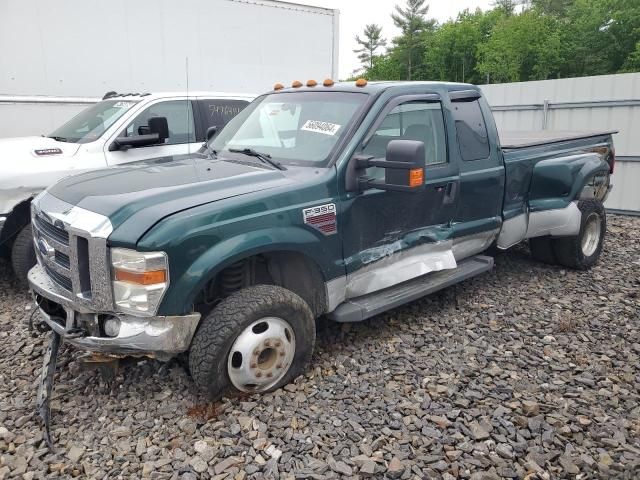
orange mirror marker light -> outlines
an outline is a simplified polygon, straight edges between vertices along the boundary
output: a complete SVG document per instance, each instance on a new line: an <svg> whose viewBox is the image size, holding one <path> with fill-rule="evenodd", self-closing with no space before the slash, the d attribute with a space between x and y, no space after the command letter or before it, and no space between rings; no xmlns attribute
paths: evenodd
<svg viewBox="0 0 640 480"><path fill-rule="evenodd" d="M363 87L367 85L367 80L363 78L360 78L356 80L355 85L358 87Z"/></svg>
<svg viewBox="0 0 640 480"><path fill-rule="evenodd" d="M160 270L144 272L133 272L126 270L115 268L115 280L142 285L152 285L166 282L166 270Z"/></svg>
<svg viewBox="0 0 640 480"><path fill-rule="evenodd" d="M275 91L276 89L276 91L284 88L284 85L280 83L276 83L273 88Z"/></svg>
<svg viewBox="0 0 640 480"><path fill-rule="evenodd" d="M334 85L334 81L331 79L325 79L323 82L323 86L328 87L330 87Z"/></svg>
<svg viewBox="0 0 640 480"><path fill-rule="evenodd" d="M316 81L311 79L312 80L308 80L306 84L307 87L313 87L317 86L317 82Z"/></svg>
<svg viewBox="0 0 640 480"><path fill-rule="evenodd" d="M409 187L418 187L424 184L424 168L418 168L409 170Z"/></svg>
<svg viewBox="0 0 640 480"><path fill-rule="evenodd" d="M295 82L294 80L291 86L294 88L298 88L302 86L302 83L300 81L296 80Z"/></svg>

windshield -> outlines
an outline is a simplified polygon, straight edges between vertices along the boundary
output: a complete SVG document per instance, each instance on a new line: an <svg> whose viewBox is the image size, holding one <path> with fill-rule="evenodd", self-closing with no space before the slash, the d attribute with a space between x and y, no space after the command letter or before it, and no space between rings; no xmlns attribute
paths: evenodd
<svg viewBox="0 0 640 480"><path fill-rule="evenodd" d="M96 140L117 120L126 112L138 102L136 101L126 100L109 100L102 101L84 110L49 135L50 138L54 138L60 141L75 143L88 143Z"/></svg>
<svg viewBox="0 0 640 480"><path fill-rule="evenodd" d="M234 118L210 143L211 149L226 156L230 149L239 149L250 148L269 155L275 160L287 164L309 166L321 166L327 162L334 147L347 130L359 109L367 99L367 94L344 92L306 92L271 94L255 101Z"/></svg>

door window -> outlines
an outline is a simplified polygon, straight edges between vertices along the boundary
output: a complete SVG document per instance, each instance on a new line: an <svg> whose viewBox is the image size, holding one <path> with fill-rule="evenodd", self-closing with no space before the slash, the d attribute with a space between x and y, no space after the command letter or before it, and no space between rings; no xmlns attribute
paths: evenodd
<svg viewBox="0 0 640 480"><path fill-rule="evenodd" d="M203 99L199 101L204 118L205 125L205 129L212 126L217 126L219 131L234 117L248 105L248 102L243 100L211 99Z"/></svg>
<svg viewBox="0 0 640 480"><path fill-rule="evenodd" d="M452 102L453 110L458 142L462 158L466 161L471 161L485 159L490 155L490 149L488 135L485 123L478 99L472 101L464 100L456 101Z"/></svg>
<svg viewBox="0 0 640 480"><path fill-rule="evenodd" d="M425 146L425 165L447 163L446 139L442 109L440 102L424 102L416 101L398 105L389 112L374 133L361 153L365 155L370 155L376 158L384 158L389 141L400 139L422 141Z"/></svg>
<svg viewBox="0 0 640 480"><path fill-rule="evenodd" d="M158 103L150 106L137 116L131 124L126 128L125 136L132 136L145 134L149 133L148 122L149 118L160 116L166 117L169 131L169 136L163 144L168 145L191 143L196 142L194 120L190 101L186 100L174 100Z"/></svg>

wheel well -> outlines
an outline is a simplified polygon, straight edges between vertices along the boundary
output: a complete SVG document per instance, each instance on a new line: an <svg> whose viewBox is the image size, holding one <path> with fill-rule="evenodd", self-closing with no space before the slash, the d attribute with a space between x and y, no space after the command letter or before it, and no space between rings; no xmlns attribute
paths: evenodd
<svg viewBox="0 0 640 480"><path fill-rule="evenodd" d="M5 246L10 246L18 233L26 226L30 223L30 205L33 198L29 198L16 205L8 216L0 235L0 245Z"/></svg>
<svg viewBox="0 0 640 480"><path fill-rule="evenodd" d="M198 294L194 303L194 309L205 316L222 300L234 292L248 286L264 284L281 286L299 295L309 306L316 318L326 312L326 294L324 278L316 262L299 252L285 251L274 251L247 257L228 266L212 278Z"/></svg>

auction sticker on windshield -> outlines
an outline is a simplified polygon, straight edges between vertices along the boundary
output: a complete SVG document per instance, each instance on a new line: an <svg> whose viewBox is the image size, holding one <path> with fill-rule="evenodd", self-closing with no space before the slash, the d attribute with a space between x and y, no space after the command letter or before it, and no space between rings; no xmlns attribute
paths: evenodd
<svg viewBox="0 0 640 480"><path fill-rule="evenodd" d="M114 108L128 108L134 105L135 103L136 102L132 102L120 101L115 104L114 103Z"/></svg>
<svg viewBox="0 0 640 480"><path fill-rule="evenodd" d="M331 123L322 121L312 120L307 120L301 128L301 130L309 131L329 135L335 135L341 126L341 125Z"/></svg>

